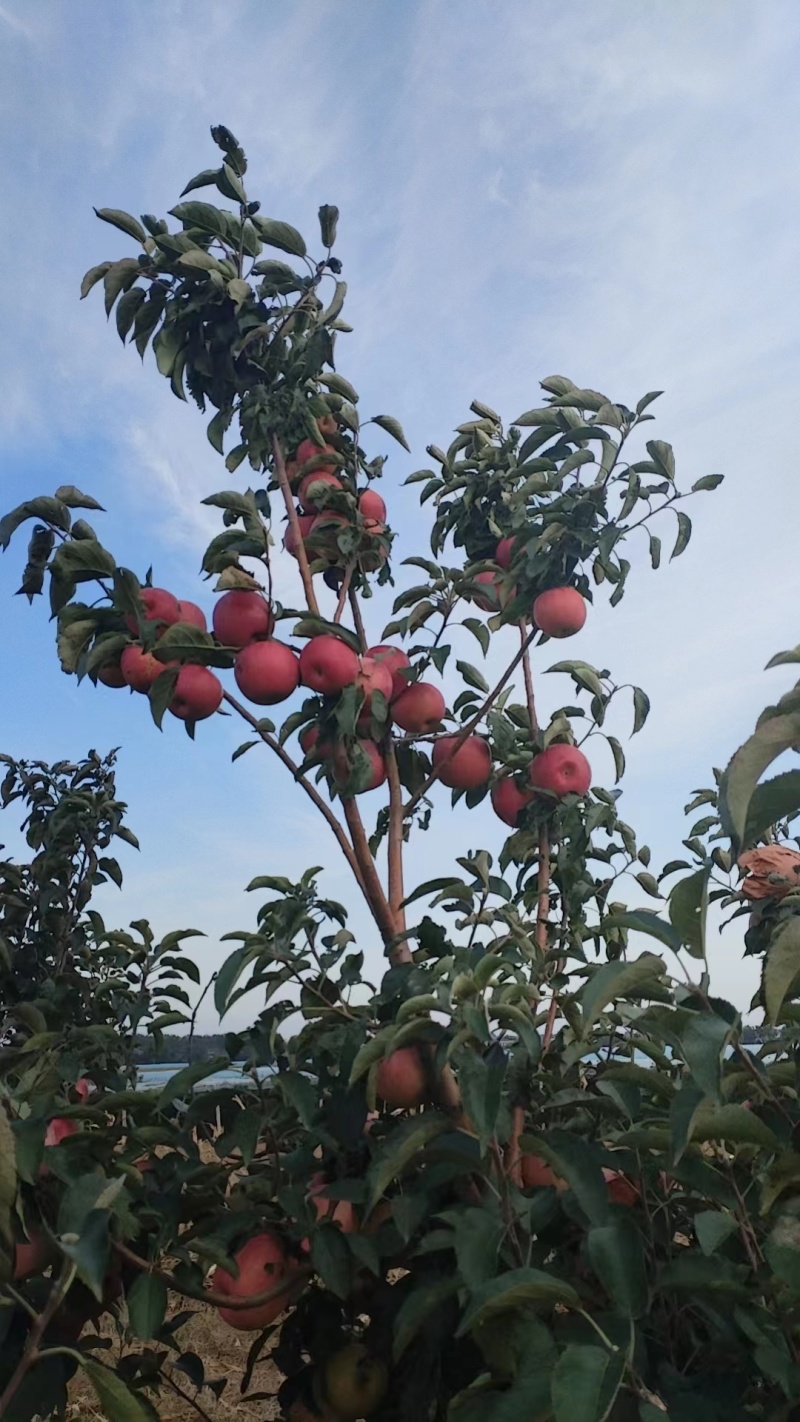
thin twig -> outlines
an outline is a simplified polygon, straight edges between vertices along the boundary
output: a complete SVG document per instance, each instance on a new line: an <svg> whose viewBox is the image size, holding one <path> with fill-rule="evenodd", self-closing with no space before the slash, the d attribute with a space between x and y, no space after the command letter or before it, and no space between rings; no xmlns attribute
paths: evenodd
<svg viewBox="0 0 800 1422"><path fill-rule="evenodd" d="M391 944L399 931L378 874L358 807L353 797L342 797L342 804L345 817L351 836L354 854L362 876L365 894L385 944Z"/></svg>
<svg viewBox="0 0 800 1422"><path fill-rule="evenodd" d="M313 579L310 568L288 477L283 452L277 436L273 436L273 451L276 477L284 500L289 524L295 543L295 550L309 610L319 617L319 609L313 585Z"/></svg>
<svg viewBox="0 0 800 1422"><path fill-rule="evenodd" d="M337 605L333 618L333 622L337 624L341 621L354 569L354 565L352 561L347 565L344 575L338 598Z"/></svg>
<svg viewBox="0 0 800 1422"><path fill-rule="evenodd" d="M401 933L406 930L406 915L404 905L403 846L403 819L402 788L400 780L394 738L389 734L386 746L386 761L389 790L388 873L389 905L396 924L396 932ZM412 954L407 940L403 940L390 951L389 957L392 965L412 961Z"/></svg>

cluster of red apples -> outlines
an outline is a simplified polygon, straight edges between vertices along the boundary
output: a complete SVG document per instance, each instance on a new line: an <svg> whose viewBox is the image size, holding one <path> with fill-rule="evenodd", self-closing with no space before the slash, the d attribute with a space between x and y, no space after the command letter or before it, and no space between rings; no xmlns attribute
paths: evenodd
<svg viewBox="0 0 800 1422"><path fill-rule="evenodd" d="M337 528L350 526L352 520L342 511L325 508L330 492L344 492L345 487L334 462L325 463L325 456L336 456L333 447L326 444L322 448L310 439L305 439L296 449L294 459L287 462L287 475L298 500L297 519L299 534L311 561L320 558L334 565L343 561L334 537ZM365 533L375 536L385 532L387 510L383 498L374 489L368 488L356 494L357 510ZM373 570L386 560L386 549L378 546L374 553L359 560L364 570ZM284 548L292 557L299 557L295 530L290 525L284 537ZM334 434L338 427L333 414L318 419L318 425L323 436ZM313 460L314 464L310 472L303 473L303 468Z"/></svg>

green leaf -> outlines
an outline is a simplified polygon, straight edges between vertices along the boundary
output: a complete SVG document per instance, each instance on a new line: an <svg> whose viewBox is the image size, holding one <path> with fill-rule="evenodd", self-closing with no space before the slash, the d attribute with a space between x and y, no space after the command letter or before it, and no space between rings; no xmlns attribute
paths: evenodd
<svg viewBox="0 0 800 1422"><path fill-rule="evenodd" d="M505 1272L474 1291L469 1305L463 1316L457 1333L459 1337L480 1327L483 1323L504 1313L515 1312L529 1304L544 1304L550 1307L561 1304L569 1308L579 1307L579 1297L570 1283L557 1277L554 1273L524 1268Z"/></svg>
<svg viewBox="0 0 800 1422"><path fill-rule="evenodd" d="M800 972L800 917L792 916L781 923L770 944L764 967L764 995L767 1021L774 1025L779 1019L784 1002Z"/></svg>
<svg viewBox="0 0 800 1422"><path fill-rule="evenodd" d="M80 298L84 299L95 284L105 277L113 264L111 261L104 261L88 270L81 283L80 292Z"/></svg>
<svg viewBox="0 0 800 1422"><path fill-rule="evenodd" d="M683 944L694 957L705 958L705 934L708 903L708 886L710 870L705 868L678 881L669 894L669 914L671 922L679 934Z"/></svg>
<svg viewBox="0 0 800 1422"><path fill-rule="evenodd" d="M213 271L224 273L224 269L216 258L210 253L202 249L195 249L181 254L178 258L178 265L185 269L205 271Z"/></svg>
<svg viewBox="0 0 800 1422"><path fill-rule="evenodd" d="M157 1110L163 1110L174 1102L190 1094L197 1083L227 1068L231 1064L228 1055L221 1055L209 1060L199 1061L186 1066L170 1077L158 1097Z"/></svg>
<svg viewBox="0 0 800 1422"><path fill-rule="evenodd" d="M326 310L319 316L319 321L321 325L327 325L337 318L343 307L347 291L347 283L343 281L337 281L335 285L334 294L330 303Z"/></svg>
<svg viewBox="0 0 800 1422"><path fill-rule="evenodd" d="M649 533L649 540L651 565L654 570L659 569L661 558L661 539L653 533Z"/></svg>
<svg viewBox="0 0 800 1422"><path fill-rule="evenodd" d="M306 256L307 249L303 237L293 226L280 221L256 215L251 219L261 239L268 245L278 248L298 257L302 258Z"/></svg>
<svg viewBox="0 0 800 1422"><path fill-rule="evenodd" d="M322 1221L314 1230L311 1237L311 1256L314 1267L325 1285L335 1294L342 1299L347 1299L351 1291L353 1272L353 1259L344 1235L334 1223Z"/></svg>
<svg viewBox="0 0 800 1422"><path fill-rule="evenodd" d="M222 169L216 168L204 170L191 179L182 191L181 196L191 191L208 186L215 185Z"/></svg>
<svg viewBox="0 0 800 1422"><path fill-rule="evenodd" d="M487 626L482 622L476 618L464 618L462 625L470 631L477 639L481 647L484 657L488 652L491 639L491 635Z"/></svg>
<svg viewBox="0 0 800 1422"><path fill-rule="evenodd" d="M163 718L173 698L179 670L175 668L166 668L156 679L148 694L151 713L156 726L161 728Z"/></svg>
<svg viewBox="0 0 800 1422"><path fill-rule="evenodd" d="M148 1341L156 1337L164 1322L168 1300L167 1286L164 1280L153 1274L140 1273L126 1294L129 1323L135 1336L144 1341Z"/></svg>
<svg viewBox="0 0 800 1422"><path fill-rule="evenodd" d="M587 1248L592 1268L615 1307L625 1318L636 1319L646 1312L648 1305L648 1290L645 1260L640 1236L633 1219L625 1216L618 1216L611 1223L593 1227L587 1235Z"/></svg>
<svg viewBox="0 0 800 1422"><path fill-rule="evenodd" d="M121 210L104 208L98 209L94 209L97 217L122 231L144 245L147 237L147 233L139 221L131 215Z"/></svg>
<svg viewBox="0 0 800 1422"><path fill-rule="evenodd" d="M134 287L123 295L118 302L116 310L116 323L117 331L123 344L133 324L139 309L146 299L146 292L141 287Z"/></svg>
<svg viewBox="0 0 800 1422"><path fill-rule="evenodd" d="M371 1164L368 1173L370 1208L372 1208L383 1195L391 1183L400 1176L431 1140L450 1129L449 1119L427 1111L425 1116L412 1118L402 1122L392 1133Z"/></svg>
<svg viewBox="0 0 800 1422"><path fill-rule="evenodd" d="M733 1029L731 1025L715 1013L690 1013L685 1025L678 1034L683 1056L697 1085L707 1097L718 1103L720 1099L720 1083L722 1055L729 1042Z"/></svg>
<svg viewBox="0 0 800 1422"><path fill-rule="evenodd" d="M733 1215L721 1211L703 1210L695 1214L693 1222L697 1240L704 1255L711 1256L721 1244L739 1229L739 1223Z"/></svg>
<svg viewBox="0 0 800 1422"><path fill-rule="evenodd" d="M724 479L724 475L720 474L711 474L713 475L704 476L695 482L692 486L692 492L695 492L715 489Z"/></svg>
<svg viewBox="0 0 800 1422"><path fill-rule="evenodd" d="M700 1106L694 1117L691 1132L691 1139L698 1142L715 1141L725 1141L731 1144L749 1144L759 1146L768 1151L777 1152L780 1144L773 1131L753 1112L741 1105L729 1104L723 1106L711 1107Z"/></svg>
<svg viewBox="0 0 800 1422"><path fill-rule="evenodd" d="M359 396L353 386L341 375L335 373L318 376L320 383L326 386L331 393L338 394L354 405L358 404Z"/></svg>
<svg viewBox="0 0 800 1422"><path fill-rule="evenodd" d="M644 691L638 687L633 687L634 716L633 733L634 734L641 730L645 723L650 711L650 702L648 697Z"/></svg>
<svg viewBox="0 0 800 1422"><path fill-rule="evenodd" d="M658 882L652 874L645 871L634 874L636 880L646 893L655 898L660 899L662 896L659 889Z"/></svg>
<svg viewBox="0 0 800 1422"><path fill-rule="evenodd" d="M17 528L25 521L32 518L43 520L65 531L70 527L70 516L66 507L57 499L45 495L26 501L0 519L0 548L5 549L9 546L10 540Z"/></svg>
<svg viewBox="0 0 800 1422"><path fill-rule="evenodd" d="M488 683L481 673L473 666L469 663L461 660L457 660L456 666L467 685L483 693L489 693L489 688Z"/></svg>
<svg viewBox="0 0 800 1422"><path fill-rule="evenodd" d="M503 1085L506 1071L506 1054L500 1046L494 1046L483 1058L470 1048L458 1055L458 1078L464 1101L465 1110L477 1133L484 1150L494 1134L501 1103Z"/></svg>
<svg viewBox="0 0 800 1422"><path fill-rule="evenodd" d="M722 776L719 789L719 810L723 830L731 837L737 853L743 839L750 805L757 783L768 766L782 753L800 743L800 711L791 714L775 716L764 722L733 756Z"/></svg>
<svg viewBox="0 0 800 1422"><path fill-rule="evenodd" d="M325 204L319 207L318 214L322 245L329 250L335 244L339 211L335 205Z"/></svg>
<svg viewBox="0 0 800 1422"><path fill-rule="evenodd" d="M692 530L692 525L689 516L682 512L676 512L676 516L678 523L678 532L676 540L671 556L671 560L679 556L685 549L690 539Z"/></svg>
<svg viewBox="0 0 800 1422"><path fill-rule="evenodd" d="M112 264L103 279L105 312L108 317L119 294L129 289L140 275L141 269L136 259L132 258L125 258Z"/></svg>
<svg viewBox="0 0 800 1422"><path fill-rule="evenodd" d="M800 811L800 770L789 770L761 784L757 785L751 797L743 837L742 848L750 847L763 837L765 831L783 819L792 817Z"/></svg>
<svg viewBox="0 0 800 1422"><path fill-rule="evenodd" d="M612 1000L623 998L634 989L642 988L648 983L659 979L665 971L664 961L656 955L646 953L629 962L619 959L604 964L592 972L580 995L584 1021L584 1032L588 1031ZM617 915L616 926L620 926L619 919L630 919L633 914ZM639 924L627 924L623 926L637 927Z"/></svg>
<svg viewBox="0 0 800 1422"><path fill-rule="evenodd" d="M675 477L675 461L672 446L660 440L652 440L647 442L646 448L653 462L656 466L656 472L663 478L673 482Z"/></svg>
<svg viewBox="0 0 800 1422"><path fill-rule="evenodd" d="M70 1353L77 1359L91 1382L105 1416L115 1422L152 1422L152 1410L146 1402L129 1389L118 1373L112 1371L96 1361L78 1353Z"/></svg>
<svg viewBox="0 0 800 1422"><path fill-rule="evenodd" d="M692 1136L692 1132L695 1121L704 1100L704 1093L691 1077L686 1077L682 1082L672 1101L670 1108L670 1137L673 1164L678 1165Z"/></svg>
<svg viewBox="0 0 800 1422"><path fill-rule="evenodd" d="M78 1239L73 1243L67 1243L73 1236L73 1232L64 1231L59 1242L60 1250L76 1265L78 1277L86 1284L98 1301L102 1301L110 1248L110 1237L109 1233L110 1215L108 1208L97 1208L90 1211L83 1222Z"/></svg>
<svg viewBox="0 0 800 1422"><path fill-rule="evenodd" d="M392 1359L395 1365L400 1360L410 1344L427 1322L458 1289L458 1280L452 1278L425 1282L406 1297L394 1319L392 1331L393 1340Z"/></svg>
<svg viewBox="0 0 800 1422"><path fill-rule="evenodd" d="M371 422L377 425L391 435L405 449L410 453L410 448L408 444L401 425L398 420L391 416L385 415L379 415L372 418Z"/></svg>
<svg viewBox="0 0 800 1422"><path fill-rule="evenodd" d="M614 759L615 767L615 783L618 783L625 773L625 756L621 745L616 737L609 735L606 738Z"/></svg>
<svg viewBox="0 0 800 1422"><path fill-rule="evenodd" d="M551 1388L554 1422L602 1422L611 1409L621 1382L624 1366L624 1357L615 1357L599 1346L570 1343L559 1357L552 1377Z"/></svg>
<svg viewBox="0 0 800 1422"><path fill-rule="evenodd" d="M73 485L62 485L55 492L54 499L70 508L79 508L100 511L105 511L103 506L92 497L83 493Z"/></svg>
<svg viewBox="0 0 800 1422"><path fill-rule="evenodd" d="M211 204L195 200L179 204L170 211L170 215L174 216L188 228L195 227L227 240L228 234L227 219L229 215L226 211Z"/></svg>
<svg viewBox="0 0 800 1422"><path fill-rule="evenodd" d="M322 635L332 635L337 637L357 652L361 652L361 645L356 635L347 628L337 623L333 623L312 615L303 616L293 629L293 635L300 637L311 638Z"/></svg>
<svg viewBox="0 0 800 1422"><path fill-rule="evenodd" d="M603 931L620 928L642 932L656 939L675 952L679 951L682 946L680 936L674 928L649 910L639 909L608 915L602 922Z"/></svg>
<svg viewBox="0 0 800 1422"><path fill-rule="evenodd" d="M11 1224L11 1214L16 1198L17 1186L16 1158L14 1137L4 1108L0 1105L0 1240L10 1243L12 1239Z"/></svg>

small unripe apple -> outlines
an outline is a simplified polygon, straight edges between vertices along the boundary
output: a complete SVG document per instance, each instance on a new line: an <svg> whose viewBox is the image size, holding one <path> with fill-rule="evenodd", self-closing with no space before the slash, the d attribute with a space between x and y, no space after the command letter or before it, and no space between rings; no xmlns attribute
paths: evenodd
<svg viewBox="0 0 800 1422"><path fill-rule="evenodd" d="M505 571L509 569L514 556L516 541L516 536L510 536L500 540L496 546L495 555L495 560L500 567Z"/></svg>
<svg viewBox="0 0 800 1422"><path fill-rule="evenodd" d="M388 667L392 677L392 700L409 688L409 681L407 676L403 675L404 670L411 666L410 659L402 649L388 644L381 644L368 649L366 656Z"/></svg>
<svg viewBox="0 0 800 1422"><path fill-rule="evenodd" d="M315 521L315 515L298 513L298 522L301 541L304 543ZM286 529L283 541L284 550L291 556L298 557L297 546L293 530L289 524Z"/></svg>
<svg viewBox="0 0 800 1422"><path fill-rule="evenodd" d="M358 509L363 518L368 522L374 522L385 524L387 512L385 501L374 489L366 489L358 495Z"/></svg>
<svg viewBox="0 0 800 1422"><path fill-rule="evenodd" d="M549 590L536 597L533 606L533 619L535 624L545 635L559 639L567 638L577 633L584 625L587 613L587 603L575 587L568 586Z"/></svg>
<svg viewBox="0 0 800 1422"><path fill-rule="evenodd" d="M328 445L321 447L309 438L300 443L295 453L296 465L301 466L311 459L327 453L334 453L332 446ZM314 472L334 473L336 469L335 462L328 465L320 465L319 470Z"/></svg>
<svg viewBox="0 0 800 1422"><path fill-rule="evenodd" d="M562 1178L557 1176L549 1164L533 1153L524 1153L521 1158L521 1171L524 1188L553 1187L561 1194L569 1188L567 1182Z"/></svg>
<svg viewBox="0 0 800 1422"><path fill-rule="evenodd" d="M274 624L274 617L269 604L261 594L254 591L234 589L224 594L215 605L212 619L213 631L219 642L228 647L242 648L251 641L271 636Z"/></svg>
<svg viewBox="0 0 800 1422"><path fill-rule="evenodd" d="M218 1311L221 1319L237 1330L253 1330L265 1328L283 1312L288 1304L292 1270L281 1241L276 1235L265 1232L252 1237L234 1256L239 1271L236 1278L220 1267L215 1270L212 1285L214 1292L238 1299L243 1299L263 1293L286 1280L287 1288L270 1301L249 1309L228 1309L221 1307Z"/></svg>
<svg viewBox="0 0 800 1422"><path fill-rule="evenodd" d="M218 710L223 698L223 687L217 676L207 668L196 664L186 664L180 668L169 709L172 714L183 721L196 721L208 718Z"/></svg>
<svg viewBox="0 0 800 1422"><path fill-rule="evenodd" d="M428 1079L422 1060L416 1047L407 1046L399 1048L382 1059L378 1067L376 1081L376 1095L391 1109L413 1109L423 1104L428 1095Z"/></svg>
<svg viewBox="0 0 800 1422"><path fill-rule="evenodd" d="M321 635L311 639L300 653L300 678L303 684L322 695L337 695L347 686L355 683L359 673L360 666L358 654L346 643L334 635Z"/></svg>
<svg viewBox="0 0 800 1422"><path fill-rule="evenodd" d="M207 622L205 614L199 606L191 601L179 600L180 616L179 621L193 625L205 631L207 630Z"/></svg>
<svg viewBox="0 0 800 1422"><path fill-rule="evenodd" d="M387 703L391 700L393 682L391 670L386 664L366 655L362 659L360 669L356 683L358 693L363 695L364 699L362 710L362 715L370 715L373 695L377 692L384 696Z"/></svg>
<svg viewBox="0 0 800 1422"><path fill-rule="evenodd" d="M392 703L392 718L405 731L412 733L423 733L433 731L441 722L446 710L446 705L443 695L434 685L420 681L409 685Z"/></svg>
<svg viewBox="0 0 800 1422"><path fill-rule="evenodd" d="M524 809L534 798L533 790L524 791L520 789L513 777L505 775L498 780L491 792L491 802L496 814L506 824L513 828L517 827L520 815Z"/></svg>
<svg viewBox="0 0 800 1422"><path fill-rule="evenodd" d="M451 754L458 738L452 734L436 741L433 752L433 765L440 768L439 779L445 786L466 791L477 788L488 782L492 769L491 753L485 740L478 736L467 737L455 752Z"/></svg>
<svg viewBox="0 0 800 1422"><path fill-rule="evenodd" d="M243 695L256 704L267 705L279 703L291 695L299 684L300 672L298 658L292 648L281 642L271 639L251 643L238 652L234 665L234 673L237 684Z"/></svg>
<svg viewBox="0 0 800 1422"><path fill-rule="evenodd" d="M300 483L298 494L298 501L304 513L312 513L318 509L326 490L342 490L341 480L333 472L326 469L318 469L305 476Z"/></svg>
<svg viewBox="0 0 800 1422"><path fill-rule="evenodd" d="M97 673L97 679L105 686L116 689L122 688L128 685L122 672L121 661L109 661L101 666Z"/></svg>
<svg viewBox="0 0 800 1422"><path fill-rule="evenodd" d="M120 659L120 668L125 683L135 691L147 694L159 675L166 669L164 663L160 661L150 652L145 652L137 643L123 649Z"/></svg>
<svg viewBox="0 0 800 1422"><path fill-rule="evenodd" d="M353 778L353 788L348 791L348 795L366 793L380 787L386 780L386 767L384 758L379 748L374 741L359 738L349 756L344 746L338 744L333 753L333 779L336 786L343 787Z"/></svg>
<svg viewBox="0 0 800 1422"><path fill-rule="evenodd" d="M388 1370L384 1361L370 1354L364 1343L352 1342L333 1355L326 1364L324 1374L324 1391L325 1397L335 1416L342 1422L354 1422L367 1417L379 1407L386 1394L388 1386Z"/></svg>
<svg viewBox="0 0 800 1422"><path fill-rule="evenodd" d="M571 793L584 796L591 787L592 773L588 760L576 746L567 744L554 744L536 756L530 766L530 780L535 789L547 791L559 798Z"/></svg>
<svg viewBox="0 0 800 1422"><path fill-rule="evenodd" d="M139 594L143 609L143 620L171 625L180 621L180 603L174 595L165 589L150 587L142 587ZM125 618L126 627L134 636L139 633L139 623L135 616L128 614Z"/></svg>

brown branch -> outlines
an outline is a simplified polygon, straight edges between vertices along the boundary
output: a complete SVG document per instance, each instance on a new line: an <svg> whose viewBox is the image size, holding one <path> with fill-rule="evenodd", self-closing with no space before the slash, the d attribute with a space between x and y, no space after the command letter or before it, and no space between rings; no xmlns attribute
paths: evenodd
<svg viewBox="0 0 800 1422"><path fill-rule="evenodd" d="M353 849L363 881L364 892L385 944L390 945L399 931L378 874L368 841L359 810L353 797L342 797L342 806L351 837Z"/></svg>
<svg viewBox="0 0 800 1422"><path fill-rule="evenodd" d="M403 848L403 814L402 789L400 780L394 738L389 734L386 749L386 760L389 790L388 869L389 906L396 924L396 932L401 933L406 930L406 915L404 905ZM389 957L392 964L412 961L411 949L405 939L390 951Z"/></svg>
<svg viewBox="0 0 800 1422"><path fill-rule="evenodd" d="M337 605L333 618L333 622L337 624L341 621L354 569L354 565L351 561L347 566L344 575L338 598Z"/></svg>
<svg viewBox="0 0 800 1422"><path fill-rule="evenodd" d="M32 1325L20 1360L0 1398L0 1417L4 1417L9 1405L26 1375L39 1358L39 1345L47 1328L61 1305L75 1277L76 1267L65 1260L60 1275L53 1285L45 1306Z"/></svg>
<svg viewBox="0 0 800 1422"><path fill-rule="evenodd" d="M473 732L499 695L524 657L525 653L536 635L538 629L534 628L524 640L520 650L513 659L495 687L486 698L476 713L454 737L450 751L433 770L423 785L407 802L404 811L404 817L408 816L419 802L428 792L431 786L438 780L442 770L449 762L463 743Z"/></svg>
<svg viewBox="0 0 800 1422"><path fill-rule="evenodd" d="M531 734L535 735L539 730L536 710L529 650L530 639L526 630L526 623L523 618L519 625L523 665L523 671Z"/></svg>
<svg viewBox="0 0 800 1422"><path fill-rule="evenodd" d="M520 1138L524 1130L525 1120L524 1106L518 1104L512 1107L512 1127L504 1158L504 1166L506 1174L515 1186L522 1188L522 1156L520 1148Z"/></svg>
<svg viewBox="0 0 800 1422"><path fill-rule="evenodd" d="M223 699L253 728L263 741L279 758L291 773L296 781L304 790L330 826L355 877L365 897L369 901L366 884L353 848L336 816L313 785L300 773L297 765L274 736L259 727L257 718L233 696L225 691Z"/></svg>
<svg viewBox="0 0 800 1422"><path fill-rule="evenodd" d="M314 1271L312 1265L299 1265L284 1276L280 1283L268 1289L247 1297L236 1297L199 1286L195 1287L180 1280L170 1271L161 1269L158 1265L141 1257L120 1241L114 1241L114 1249L124 1260L144 1272L160 1278L175 1292L185 1297L204 1302L215 1307L238 1311L262 1306L284 1294L288 1295L295 1290L299 1283L311 1277Z"/></svg>
<svg viewBox="0 0 800 1422"><path fill-rule="evenodd" d="M197 1400L177 1384L170 1373L162 1372L161 1376L168 1386L172 1388L175 1393L197 1412L200 1417L204 1419L204 1422L212 1422L210 1415Z"/></svg>
<svg viewBox="0 0 800 1422"><path fill-rule="evenodd" d="M282 449L277 436L273 436L273 449L276 477L283 496L289 523L295 543L296 554L309 610L319 617L319 610L313 585L313 581L289 481Z"/></svg>
<svg viewBox="0 0 800 1422"><path fill-rule="evenodd" d="M349 598L354 621L354 626L360 642L362 653L367 650L368 644L360 606L356 591L352 586L349 589Z"/></svg>

